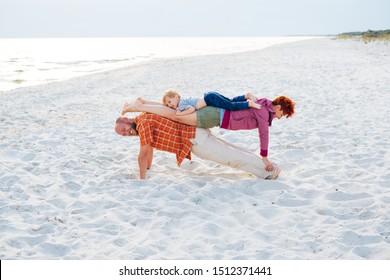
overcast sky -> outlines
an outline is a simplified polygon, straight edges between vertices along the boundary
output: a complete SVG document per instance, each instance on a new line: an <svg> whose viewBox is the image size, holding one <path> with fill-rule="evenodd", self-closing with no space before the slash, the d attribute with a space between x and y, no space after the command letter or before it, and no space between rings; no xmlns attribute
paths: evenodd
<svg viewBox="0 0 390 280"><path fill-rule="evenodd" d="M272 36L295 35L319 35L338 34L343 32L390 29L390 0L0 0L0 37L117 37L140 36Z"/></svg>

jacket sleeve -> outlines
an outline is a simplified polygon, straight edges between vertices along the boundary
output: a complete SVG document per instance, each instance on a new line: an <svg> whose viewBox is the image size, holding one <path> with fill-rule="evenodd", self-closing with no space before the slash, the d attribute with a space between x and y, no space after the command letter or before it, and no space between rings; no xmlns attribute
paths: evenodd
<svg viewBox="0 0 390 280"><path fill-rule="evenodd" d="M258 125L258 129L260 145L260 154L262 157L266 157L268 156L268 152L269 134L269 122L265 120L262 118L258 117L257 119Z"/></svg>

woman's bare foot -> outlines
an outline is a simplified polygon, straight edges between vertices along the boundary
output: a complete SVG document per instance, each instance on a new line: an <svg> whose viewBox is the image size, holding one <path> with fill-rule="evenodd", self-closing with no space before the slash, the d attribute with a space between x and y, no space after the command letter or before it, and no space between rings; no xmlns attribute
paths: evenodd
<svg viewBox="0 0 390 280"><path fill-rule="evenodd" d="M261 109L262 106L261 105L256 103L252 100L248 100L248 107L251 107L257 109Z"/></svg>
<svg viewBox="0 0 390 280"><path fill-rule="evenodd" d="M123 115L129 112L136 112L137 110L137 105L143 104L146 102L140 97L135 100L135 101L130 103L126 102L123 107L121 113L121 115Z"/></svg>
<svg viewBox="0 0 390 280"><path fill-rule="evenodd" d="M137 102L144 104L147 102L141 97L139 97L136 99L136 103Z"/></svg>
<svg viewBox="0 0 390 280"><path fill-rule="evenodd" d="M248 93L245 94L245 98L248 99L253 100L251 101L257 102L258 100L258 98L252 94L248 92Z"/></svg>
<svg viewBox="0 0 390 280"><path fill-rule="evenodd" d="M127 112L131 112L130 108L131 108L130 104L126 102L123 106L121 113L121 115L125 115Z"/></svg>

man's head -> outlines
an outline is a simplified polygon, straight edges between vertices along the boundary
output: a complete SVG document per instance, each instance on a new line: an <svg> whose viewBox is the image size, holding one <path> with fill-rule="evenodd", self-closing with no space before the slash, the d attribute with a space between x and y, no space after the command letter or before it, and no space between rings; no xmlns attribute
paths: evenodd
<svg viewBox="0 0 390 280"><path fill-rule="evenodd" d="M121 117L117 118L115 125L115 132L120 135L125 136L137 136L138 134L138 132L136 128L136 124L133 118L132 118Z"/></svg>
<svg viewBox="0 0 390 280"><path fill-rule="evenodd" d="M181 98L179 93L177 91L173 90L168 90L164 95L162 99L163 104L171 108L176 109L178 106L180 99Z"/></svg>
<svg viewBox="0 0 390 280"><path fill-rule="evenodd" d="M289 98L284 96L280 96L276 98L272 101L276 114L275 117L279 119L284 116L287 118L291 117L294 113L294 111L295 103Z"/></svg>

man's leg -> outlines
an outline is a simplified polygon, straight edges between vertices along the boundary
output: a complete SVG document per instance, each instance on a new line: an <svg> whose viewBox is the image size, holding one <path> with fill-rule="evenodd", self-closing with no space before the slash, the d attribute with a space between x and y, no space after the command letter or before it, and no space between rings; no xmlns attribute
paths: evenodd
<svg viewBox="0 0 390 280"><path fill-rule="evenodd" d="M280 168L276 166L272 172L265 171L265 166L261 159L253 153L247 151L212 135L209 129L205 129L197 128L196 133L196 138L191 140L193 144L192 151L195 155L203 159L209 160L241 170L252 174L264 179L275 174L276 172L280 172Z"/></svg>

